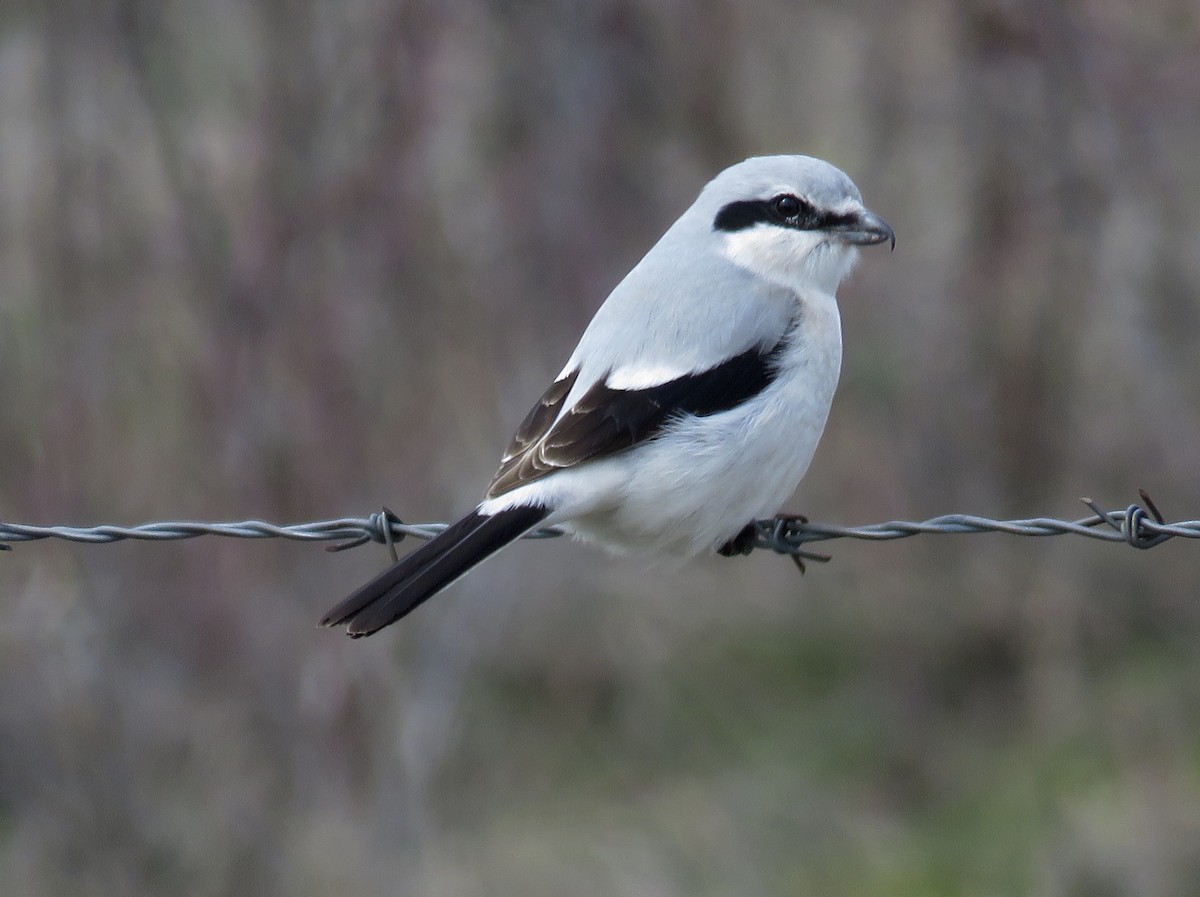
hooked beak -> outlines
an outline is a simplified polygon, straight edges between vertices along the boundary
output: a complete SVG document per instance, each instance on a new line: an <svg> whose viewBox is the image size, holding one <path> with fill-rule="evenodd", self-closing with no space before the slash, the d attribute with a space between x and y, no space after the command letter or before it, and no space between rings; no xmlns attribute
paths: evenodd
<svg viewBox="0 0 1200 897"><path fill-rule="evenodd" d="M865 208L848 215L844 220L828 228L831 235L842 242L858 245L872 245L887 241L894 251L896 239L893 229L882 219Z"/></svg>

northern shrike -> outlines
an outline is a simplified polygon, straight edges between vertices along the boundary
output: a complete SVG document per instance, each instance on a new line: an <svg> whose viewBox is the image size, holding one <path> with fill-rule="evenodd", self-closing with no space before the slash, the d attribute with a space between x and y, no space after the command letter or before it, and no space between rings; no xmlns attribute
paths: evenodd
<svg viewBox="0 0 1200 897"><path fill-rule="evenodd" d="M536 528L553 526L620 552L687 555L735 546L755 519L772 514L791 495L808 467L825 424L839 374L842 348L836 289L855 263L858 246L896 241L892 228L863 205L859 191L846 174L822 160L795 154L750 158L721 172L620 283L597 312L564 368L522 422L479 506L339 603L320 621L327 626L345 625L351 637L366 636L399 619L509 543Z"/></svg>

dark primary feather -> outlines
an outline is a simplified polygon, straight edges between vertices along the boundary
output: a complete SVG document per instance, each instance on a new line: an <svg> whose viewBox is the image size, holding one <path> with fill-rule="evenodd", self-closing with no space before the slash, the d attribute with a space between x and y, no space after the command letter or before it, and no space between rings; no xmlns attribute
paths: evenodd
<svg viewBox="0 0 1200 897"><path fill-rule="evenodd" d="M705 416L732 409L765 389L776 376L776 362L787 337L772 347L754 347L714 367L644 389L634 390L612 389L601 378L555 423L555 418L569 387L555 401L557 382L526 419L487 491L489 499L542 477L555 470L610 455L653 437L675 416L682 414ZM577 371L569 378L573 384Z"/></svg>
<svg viewBox="0 0 1200 897"><path fill-rule="evenodd" d="M473 512L452 525L436 537L405 556L330 610L321 621L322 626L348 625L347 631L353 638L368 635L398 620L491 555L535 527L548 515L548 509L540 506L519 506L488 516Z"/></svg>
<svg viewBox="0 0 1200 897"><path fill-rule="evenodd" d="M530 445L542 437L557 416L566 398L578 377L580 370L576 369L553 383L539 401L531 410L518 428L504 456L505 461L522 453Z"/></svg>

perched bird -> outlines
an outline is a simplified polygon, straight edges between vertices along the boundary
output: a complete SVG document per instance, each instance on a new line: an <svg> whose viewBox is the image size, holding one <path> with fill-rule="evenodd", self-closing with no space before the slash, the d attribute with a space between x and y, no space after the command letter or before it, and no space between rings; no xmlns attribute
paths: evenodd
<svg viewBox="0 0 1200 897"><path fill-rule="evenodd" d="M597 312L565 366L519 427L480 505L436 537L410 553L329 611L322 625L344 625L352 637L369 635L401 618L500 549L536 528L553 526L617 551L688 556L715 549L730 553L748 540L753 520L774 513L804 476L824 427L839 375L842 347L836 288L855 263L858 246L896 241L892 228L864 206L858 189L842 171L818 159L797 154L750 158L721 172L620 283Z"/></svg>

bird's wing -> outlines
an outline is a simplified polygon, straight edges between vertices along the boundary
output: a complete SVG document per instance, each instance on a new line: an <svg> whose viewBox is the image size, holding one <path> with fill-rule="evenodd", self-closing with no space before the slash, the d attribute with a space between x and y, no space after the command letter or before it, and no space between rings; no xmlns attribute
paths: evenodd
<svg viewBox="0 0 1200 897"><path fill-rule="evenodd" d="M705 416L732 409L765 389L776 376L776 362L787 337L770 346L755 346L712 367L683 375L643 388L615 388L609 383L621 379L610 375L599 379L564 412L564 404L578 376L578 369L569 372L550 387L519 428L486 494L489 500L562 469L619 452L654 437L673 417L683 414Z"/></svg>

